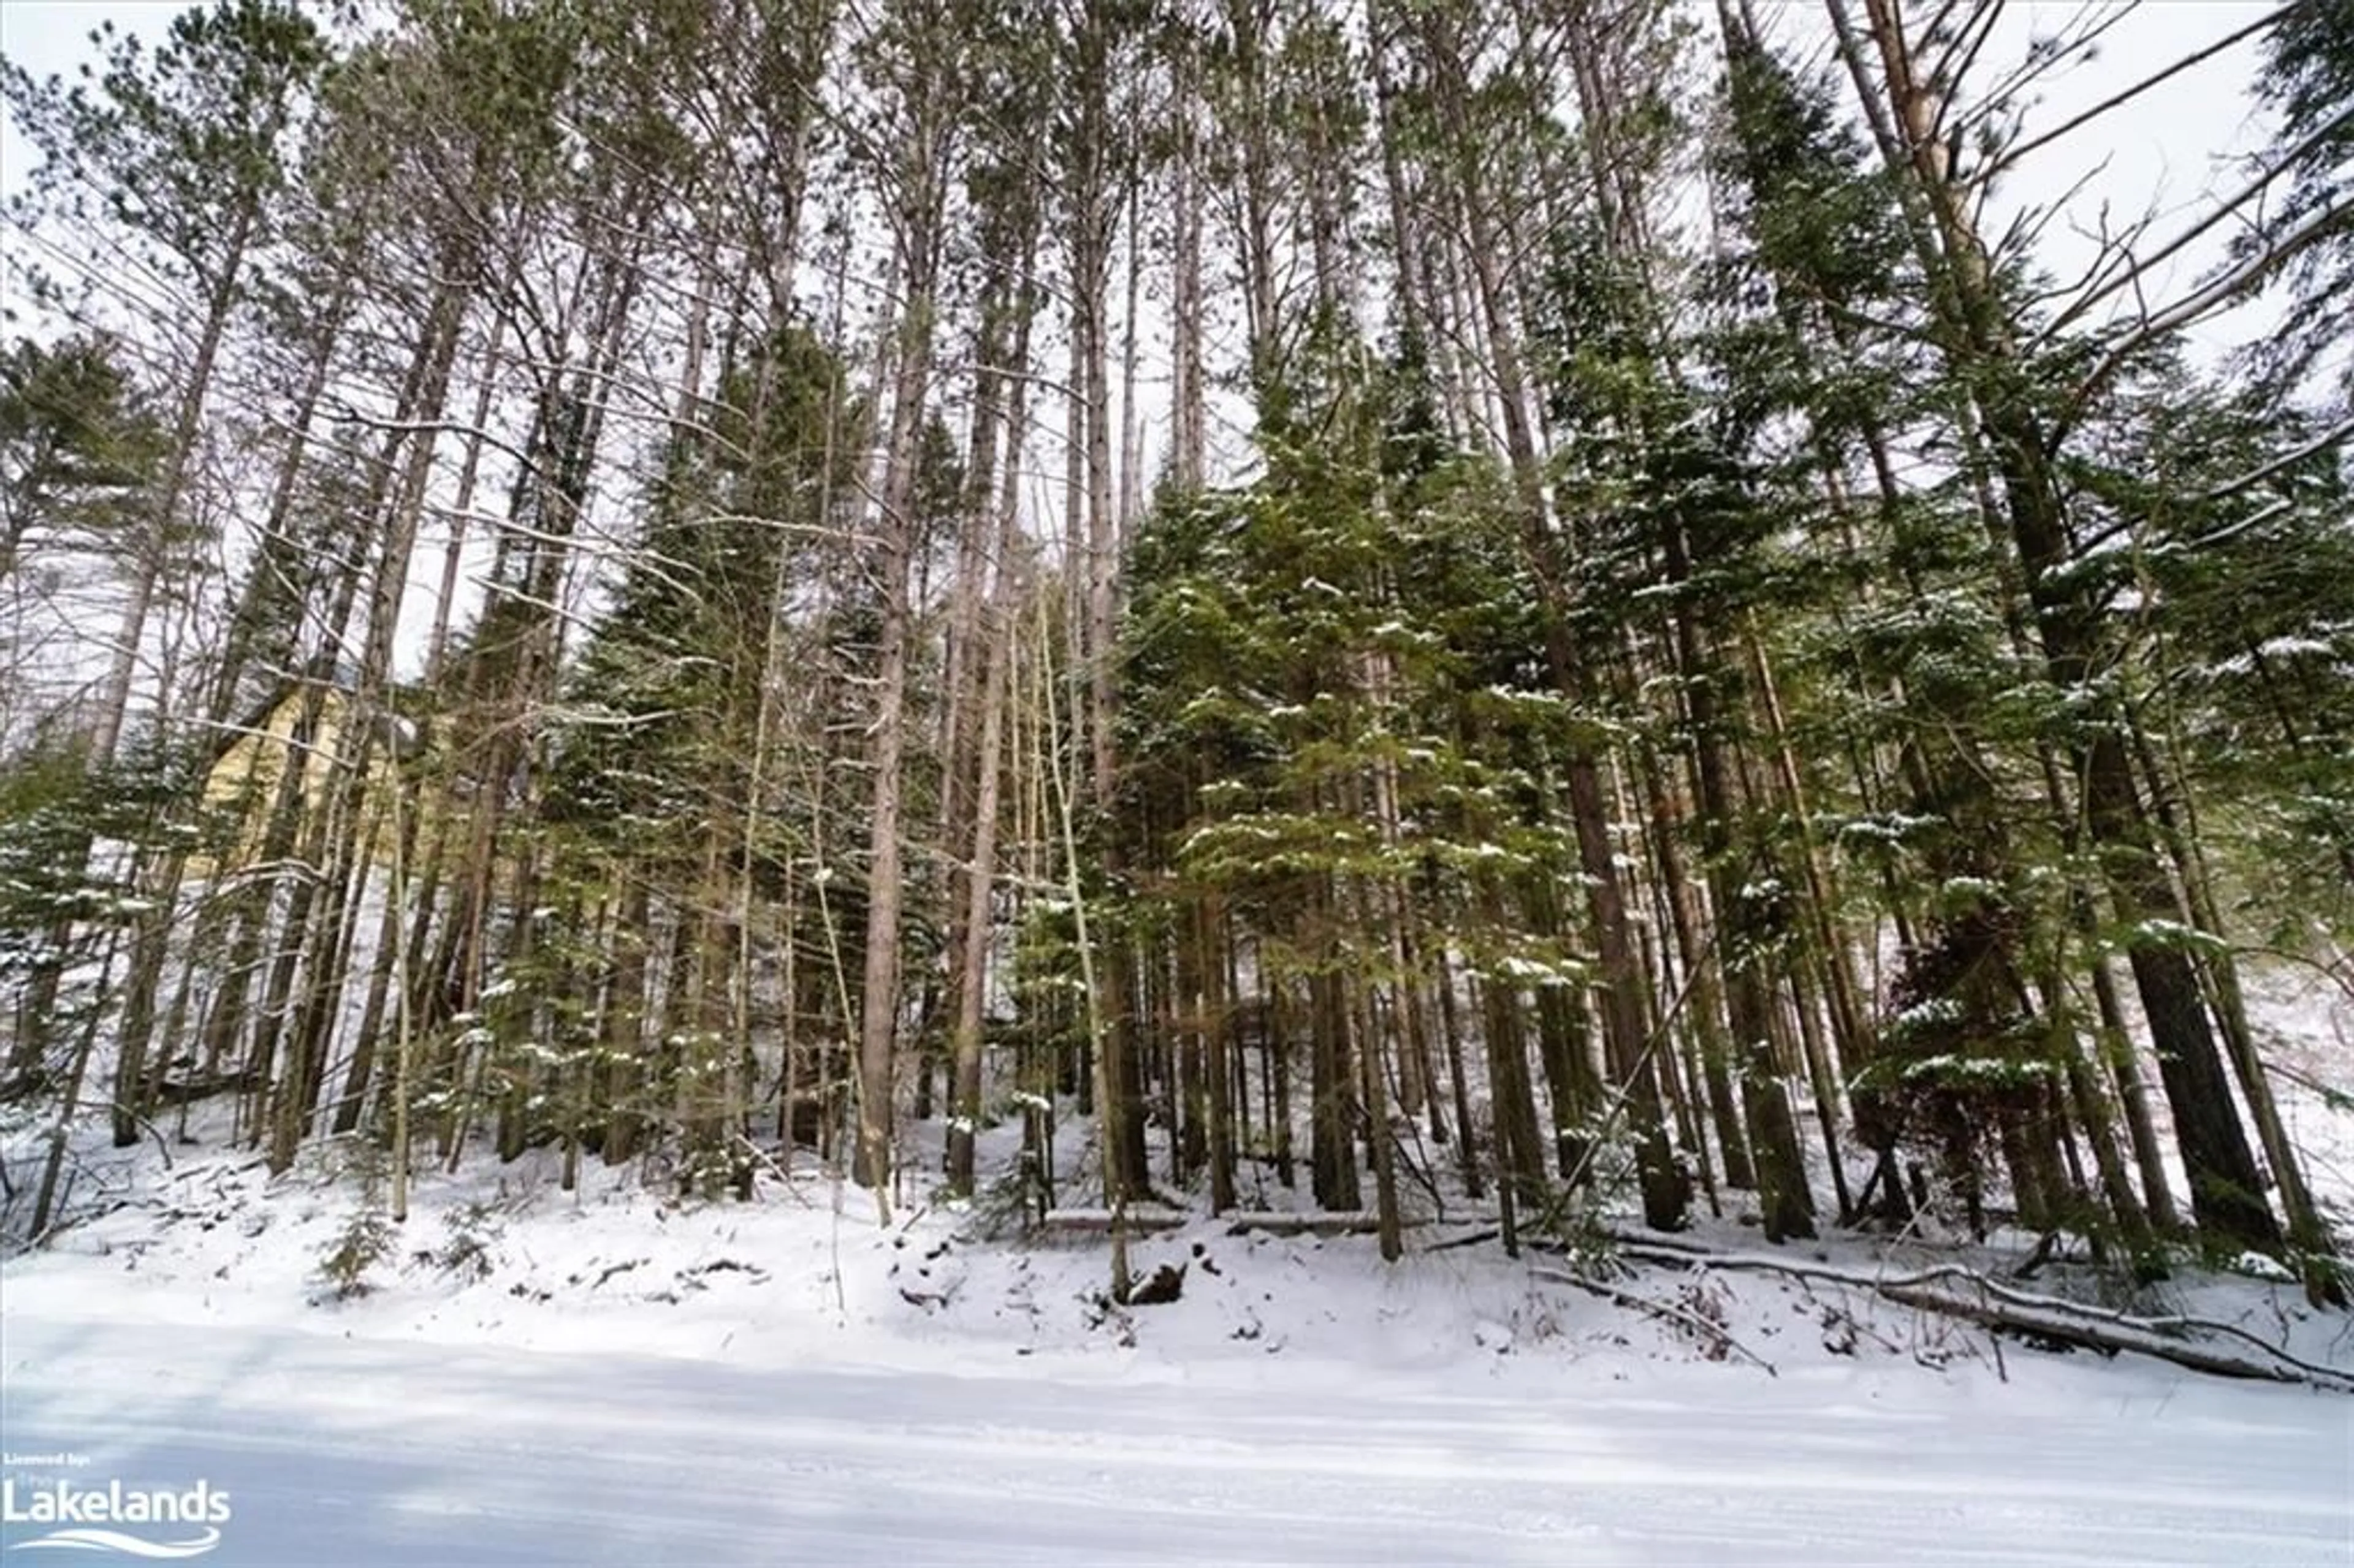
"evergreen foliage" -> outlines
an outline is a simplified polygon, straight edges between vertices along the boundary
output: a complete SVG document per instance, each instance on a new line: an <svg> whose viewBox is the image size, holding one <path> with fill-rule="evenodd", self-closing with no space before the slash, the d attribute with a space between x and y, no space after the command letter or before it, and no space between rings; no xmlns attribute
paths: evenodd
<svg viewBox="0 0 2354 1568"><path fill-rule="evenodd" d="M2021 139L2025 89L1977 58L1982 6L1926 27L1893 2L1832 6L1829 62L1810 68L1746 5L1232 3L1190 7L411 0L361 13L216 0L149 41L102 29L84 80L0 79L39 164L8 221L40 241L0 373L0 938L7 1093L105 1116L126 1144L199 1089L281 1171L318 1140L355 1135L383 1160L387 1226L425 1161L601 1158L717 1200L812 1158L856 1176L887 1217L937 1138L949 1194L990 1191L984 1148L1014 1161L1020 1206L1104 1202L1116 1240L1140 1200L1368 1210L1390 1257L1421 1214L1492 1202L1507 1245L1630 1205L1659 1230L1734 1205L1777 1244L1839 1224L2019 1224L2157 1256L2182 1233L2294 1258L2326 1294L2334 1243L2280 1110L2238 968L2253 948L2327 956L2354 937L2354 540L2345 525L2345 8L2288 6L2253 86L2278 115L2276 198L2245 198L2238 249L2184 303L2099 321L2115 273L2071 291L1983 215ZM2273 288L2287 315L2261 353L2210 364L2182 329ZM35 1231L49 1228L63 1138L48 1147ZM333 1277L362 1278L373 1220Z"/></svg>

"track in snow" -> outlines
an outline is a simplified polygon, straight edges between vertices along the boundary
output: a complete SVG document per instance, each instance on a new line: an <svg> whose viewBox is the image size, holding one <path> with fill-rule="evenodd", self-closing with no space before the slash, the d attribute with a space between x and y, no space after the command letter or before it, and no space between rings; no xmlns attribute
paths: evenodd
<svg viewBox="0 0 2354 1568"><path fill-rule="evenodd" d="M2280 1391L2119 1379L2133 1396L2056 1404L1984 1386L1876 1403L1864 1381L1758 1378L1714 1368L1625 1385L1597 1369L1593 1396L1517 1391L1510 1375L1351 1390L1330 1363L1222 1366L1209 1383L1073 1381L1040 1366L1032 1376L747 1369L716 1362L444 1348L270 1330L72 1323L11 1317L0 1325L0 1436L12 1457L69 1449L90 1460L73 1478L222 1489L235 1510L207 1565L300 1564L306 1568L486 1568L494 1564L1007 1564L1159 1563L1655 1564L2122 1563L2344 1564L2354 1561L2354 1402ZM8 1552L14 1563L100 1560L98 1552ZM37 1529L6 1525L12 1546Z"/></svg>

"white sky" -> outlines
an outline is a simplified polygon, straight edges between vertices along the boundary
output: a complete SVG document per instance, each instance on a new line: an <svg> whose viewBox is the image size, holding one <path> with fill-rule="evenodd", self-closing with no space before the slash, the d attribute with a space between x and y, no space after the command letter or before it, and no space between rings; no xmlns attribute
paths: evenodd
<svg viewBox="0 0 2354 1568"><path fill-rule="evenodd" d="M2226 160L2261 145L2264 136L2244 90L2256 60L2254 46L2242 45L2085 128L2041 157L2004 194L2005 204L2067 205L2067 213L2049 229L2047 260L2062 277L2092 253L2090 243L2070 236L2096 228L2104 202L2118 223L2155 205L2161 212L2196 213L2211 189L2232 180ZM2250 22L2270 0L2144 0L2105 37L2101 58L2046 85L2043 105L2029 116L2029 129L2052 125L2108 93ZM120 29L153 35L186 6L183 0L0 0L0 52L40 76L70 73L94 56L87 36L109 19ZM2016 58L2030 35L2054 30L2087 9L2087 0L2014 0L2001 45L1988 51L1987 63ZM1763 0L1758 8L1789 35L1820 33L1819 6L1811 0ZM18 189L27 172L29 154L12 127L0 117L0 194ZM2213 259L2211 248L2195 254L2175 271L2179 282ZM2090 0L2097 10L2117 10L2116 0ZM2089 175L2093 183L2071 196L2070 186Z"/></svg>
<svg viewBox="0 0 2354 1568"><path fill-rule="evenodd" d="M0 0L0 53L40 77L74 72L83 61L96 58L87 36L102 23L111 19L118 29L149 34L159 33L175 14L189 7L178 0ZM14 192L26 175L27 156L12 122L0 115L0 191Z"/></svg>
<svg viewBox="0 0 2354 1568"><path fill-rule="evenodd" d="M2041 260L2062 284L2074 280L2091 260L2105 203L2113 231L2153 209L2161 215L2153 232L2163 237L2208 208L2212 193L2245 178L2237 160L2267 139L2245 93L2258 54L2251 43L2201 65L2038 156L1995 201L1988 231L1997 233L2020 206L2065 206L2045 232ZM2101 59L2046 81L2026 123L2030 136L2250 23L2269 0L2146 0L2106 35ZM0 0L0 53L40 77L72 74L96 56L89 34L103 23L152 38L192 0ZM2031 37L2062 28L2088 11L2078 0L2016 0L1982 61L1981 83L1992 81L2022 56ZM1820 0L1751 0L1797 52L1822 48L1826 31ZM2208 322L2195 336L2194 353L2218 358L2276 315L2262 303ZM2148 281L2158 302L2180 295L2218 257L2221 234ZM0 196L19 190L29 173L30 154L0 113ZM421 629L429 617L430 566L415 580L404 620ZM1058 461L1042 470L1033 502L1042 518L1057 511L1052 481ZM1158 387L1142 389L1147 427L1157 428L1165 394ZM0 224L0 248L21 242ZM16 304L0 282L0 308ZM2117 11L2116 0L2103 0L2097 13ZM1149 437L1148 469L1161 442ZM35 323L21 321L1 331L23 331Z"/></svg>

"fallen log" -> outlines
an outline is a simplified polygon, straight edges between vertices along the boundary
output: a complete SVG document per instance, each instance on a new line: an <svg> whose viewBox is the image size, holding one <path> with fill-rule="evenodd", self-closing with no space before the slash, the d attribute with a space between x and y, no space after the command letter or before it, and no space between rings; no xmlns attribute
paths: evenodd
<svg viewBox="0 0 2354 1568"><path fill-rule="evenodd" d="M1765 1371L1769 1376L1779 1377L1776 1367L1733 1336L1725 1326L1669 1302L1660 1301L1583 1275L1537 1267L1530 1272L1535 1277L1578 1288L1638 1311L1695 1336L1719 1357L1734 1354Z"/></svg>
<svg viewBox="0 0 2354 1568"><path fill-rule="evenodd" d="M2143 1317L2013 1288L1959 1264L1944 1264L1900 1276L1871 1274L1825 1265L1741 1253L1717 1252L1685 1242L1613 1233L1620 1258L1664 1266L1768 1273L1872 1293L1897 1304L1958 1319L1987 1328L2040 1336L2106 1352L2147 1355L2209 1374L2310 1386L2354 1394L2354 1371L2308 1361L2237 1325L2182 1315Z"/></svg>
<svg viewBox="0 0 2354 1568"><path fill-rule="evenodd" d="M1379 1218L1372 1212L1353 1211L1261 1212L1232 1211L1215 1217L1176 1209L1129 1207L1120 1218L1129 1234L1152 1234L1179 1229L1204 1219L1221 1225L1228 1234L1310 1235L1331 1237L1377 1234ZM1062 1209L1048 1212L1041 1221L1041 1229L1059 1234L1094 1235L1108 1234L1114 1222L1110 1211L1099 1209ZM1405 1228L1492 1223L1493 1217L1474 1215L1447 1218L1407 1218L1402 1222Z"/></svg>

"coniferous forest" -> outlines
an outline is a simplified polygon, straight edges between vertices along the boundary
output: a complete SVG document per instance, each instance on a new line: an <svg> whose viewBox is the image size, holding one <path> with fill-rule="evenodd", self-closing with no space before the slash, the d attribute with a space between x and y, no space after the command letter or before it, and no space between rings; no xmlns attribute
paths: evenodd
<svg viewBox="0 0 2354 1568"><path fill-rule="evenodd" d="M144 35L101 26L81 76L0 79L26 164L9 171L0 388L0 1118L29 1153L5 1165L7 1234L38 1240L74 1211L80 1120L168 1148L200 1113L279 1171L328 1139L376 1150L395 1222L417 1173L535 1154L573 1182L599 1164L721 1204L799 1168L843 1173L885 1217L938 1192L1104 1224L1122 1299L1130 1210L1276 1208L1361 1218L1394 1259L1440 1199L1487 1213L1507 1249L1619 1217L1663 1233L1747 1205L1766 1241L1941 1222L2076 1238L2139 1269L2260 1253L2341 1298L2338 1249L2243 981L2254 962L2354 971L2354 582L2347 451L2354 217L2354 12L2338 0L2207 8L2208 32L2152 72L2096 74L2118 6L1756 0L213 0ZM2261 128L2196 200L2136 211L2101 188L2116 117L2155 103ZM2224 107L2192 57L2221 45L2248 63Z"/></svg>

